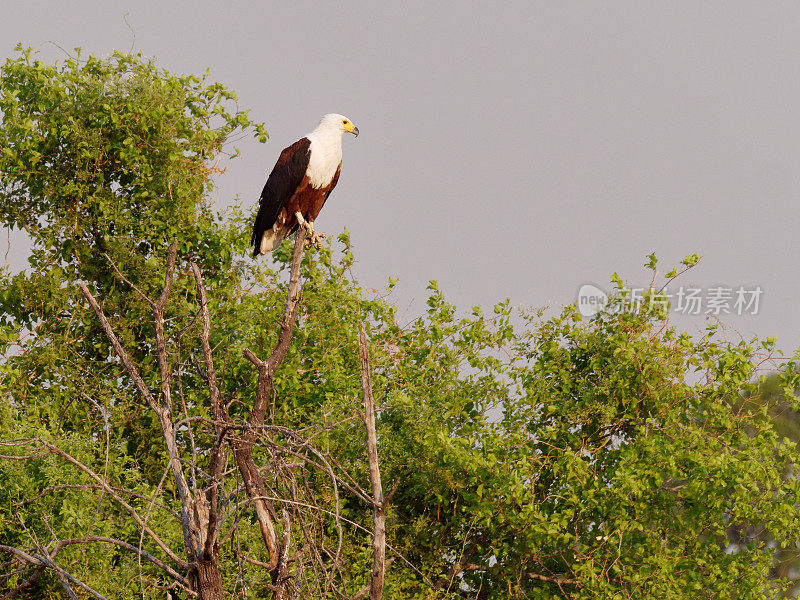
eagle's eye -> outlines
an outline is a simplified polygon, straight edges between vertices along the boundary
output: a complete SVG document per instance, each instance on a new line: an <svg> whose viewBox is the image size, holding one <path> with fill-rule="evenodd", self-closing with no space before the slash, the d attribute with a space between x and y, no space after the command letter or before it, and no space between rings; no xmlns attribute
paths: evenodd
<svg viewBox="0 0 800 600"><path fill-rule="evenodd" d="M342 121L343 125L347 125L348 123L348 121L346 120L344 120Z"/></svg>

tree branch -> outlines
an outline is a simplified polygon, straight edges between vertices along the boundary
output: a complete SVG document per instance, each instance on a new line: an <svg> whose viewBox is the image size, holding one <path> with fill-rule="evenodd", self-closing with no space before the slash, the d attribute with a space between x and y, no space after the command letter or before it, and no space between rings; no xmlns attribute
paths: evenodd
<svg viewBox="0 0 800 600"><path fill-rule="evenodd" d="M187 552L191 555L201 552L198 529L193 522L197 516L194 509L195 500L191 494L179 458L174 427L171 418L170 372L165 339L163 312L169 297L173 281L177 254L177 241L173 241L169 249L164 286L159 300L152 304L154 326L155 324L161 393L161 403L156 401L133 362L118 339L99 304L83 282L79 286L83 295L93 308L105 333L129 375L154 412L158 416L177 490L181 500L181 518L184 540Z"/></svg>
<svg viewBox="0 0 800 600"><path fill-rule="evenodd" d="M367 448L373 500L373 566L371 574L370 590L369 595L370 600L381 600L384 582L385 570L385 510L378 458L376 425L375 420L375 407L371 382L371 377L367 337L362 323L359 334L359 351L364 410L364 419L367 435Z"/></svg>
<svg viewBox="0 0 800 600"><path fill-rule="evenodd" d="M556 584L560 586L563 585L572 585L580 587L583 585L579 580L567 578L552 577L530 572L526 572L525 574L528 578Z"/></svg>
<svg viewBox="0 0 800 600"><path fill-rule="evenodd" d="M363 600L369 596L371 585L367 585L354 595L350 600ZM396 561L396 557L391 557L385 561L385 566L387 570L390 565Z"/></svg>
<svg viewBox="0 0 800 600"><path fill-rule="evenodd" d="M226 461L224 446L222 442L226 431L225 422L229 421L228 414L222 403L217 381L210 340L211 323L207 297L201 271L195 263L190 263L194 275L198 297L200 302L201 318L202 325L201 342L206 368L207 382L212 409L215 421L214 426L218 442L214 446L211 454L209 470L211 478L211 485L208 495L208 513L207 532L203 549L203 555L207 557L211 556L213 547L217 541L219 533L219 489L223 467Z"/></svg>
<svg viewBox="0 0 800 600"><path fill-rule="evenodd" d="M177 251L177 241L173 241L170 246L163 290L159 300L153 306L153 319L155 324L157 352L161 389L161 397L164 408L167 412L171 412L170 372L167 355L163 315L172 285Z"/></svg>
<svg viewBox="0 0 800 600"><path fill-rule="evenodd" d="M271 503L265 499L267 491L262 478L252 458L252 449L258 435L259 428L264 425L266 410L272 393L274 372L284 359L288 350L297 316L299 304L299 271L307 241L307 232L301 227L296 234L295 244L285 310L276 345L267 361L262 361L247 349L244 354L258 367L259 373L255 400L248 419L249 428L244 431L242 438L232 444L235 458L249 498L253 503L263 538L269 554L269 570L275 575L279 560L280 545L274 524L274 509Z"/></svg>
<svg viewBox="0 0 800 600"><path fill-rule="evenodd" d="M84 537L61 540L57 543L51 555L54 556L62 547L75 544L83 544L91 542L100 542L115 545L135 553L152 563L164 571L171 577L183 585L188 587L190 584L183 576L168 565L156 557L131 544L118 539L101 536L86 536Z"/></svg>
<svg viewBox="0 0 800 600"><path fill-rule="evenodd" d="M84 297L94 310L106 335L111 343L115 352L120 359L125 369L133 381L140 393L146 400L153 410L157 410L158 406L151 392L139 373L136 367L114 332L102 309L97 301L84 283L80 283L79 287Z"/></svg>
<svg viewBox="0 0 800 600"><path fill-rule="evenodd" d="M434 590L440 590L446 586L448 590L453 581L458 574L465 570L468 570L468 562L477 550L478 546L478 543L472 543L470 547L463 551L461 557L458 562L452 565L445 576L439 578L434 585Z"/></svg>
<svg viewBox="0 0 800 600"><path fill-rule="evenodd" d="M49 555L40 548L41 554L32 555L13 547L4 545L0 545L0 551L8 552L12 554L21 561L39 567L50 568L56 576L71 599L78 600L77 596L69 584L67 580L69 580L76 584L90 594L101 600L108 600L104 596L83 582L66 571L54 562L53 558L59 549L58 546ZM33 578L25 582L26 586ZM17 590L22 589L18 585Z"/></svg>

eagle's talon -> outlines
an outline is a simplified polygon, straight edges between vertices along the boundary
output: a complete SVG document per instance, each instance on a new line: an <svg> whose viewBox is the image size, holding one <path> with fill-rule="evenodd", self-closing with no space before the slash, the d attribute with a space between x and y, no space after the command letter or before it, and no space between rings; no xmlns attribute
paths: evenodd
<svg viewBox="0 0 800 600"><path fill-rule="evenodd" d="M322 233L313 233L310 238L311 244L315 245L317 248L321 248L321 243L323 238L324 239L326 234Z"/></svg>

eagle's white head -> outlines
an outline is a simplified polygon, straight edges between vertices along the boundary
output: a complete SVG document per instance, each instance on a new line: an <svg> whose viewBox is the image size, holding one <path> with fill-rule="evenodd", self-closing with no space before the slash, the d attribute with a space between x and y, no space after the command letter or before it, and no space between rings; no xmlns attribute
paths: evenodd
<svg viewBox="0 0 800 600"><path fill-rule="evenodd" d="M310 149L309 164L307 168L307 172L313 187L318 188L328 185L334 176L341 163L342 157L342 137L344 132L349 132L358 135L358 129L346 116L331 113L323 116L315 130L306 136L310 142Z"/></svg>
<svg viewBox="0 0 800 600"><path fill-rule="evenodd" d="M341 136L345 132L349 132L357 136L359 132L357 127L346 117L340 114L331 113L323 116L317 127L312 134L332 134L337 133Z"/></svg>

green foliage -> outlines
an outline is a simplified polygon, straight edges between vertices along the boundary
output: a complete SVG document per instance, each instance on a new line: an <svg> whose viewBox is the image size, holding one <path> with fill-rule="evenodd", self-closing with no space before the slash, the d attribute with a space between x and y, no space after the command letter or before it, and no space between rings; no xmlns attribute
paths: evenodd
<svg viewBox="0 0 800 600"><path fill-rule="evenodd" d="M219 286L237 285L242 273L241 260L234 257L245 246L236 224L221 222L212 214L206 192L211 190L215 160L231 135L252 125L246 113L229 109L236 97L222 86L193 76L173 77L142 56L115 53L109 58L68 59L62 66L44 65L30 49L20 49L20 57L6 61L0 73L0 196L0 223L26 230L34 245L26 273L4 274L0 294L0 314L7 331L24 331L29 334L16 341L22 356L5 366L17 368L6 379L21 384L14 392L15 402L37 421L50 423L74 404L70 381L82 380L91 387L91 374L107 373L108 378L90 391L105 396L116 387L117 371L108 364L109 346L77 293L75 282L84 281L106 301L105 309L129 349L148 371L149 306L129 290L133 284L153 298L160 290L168 244L179 238L183 258L197 261ZM76 414L61 426L81 426ZM124 283L112 267L112 261L131 283ZM88 431L98 424L90 421Z"/></svg>
<svg viewBox="0 0 800 600"><path fill-rule="evenodd" d="M571 306L556 318L543 322L530 315L521 329L511 329L508 304L499 304L490 320L476 311L471 318L458 319L433 286L428 313L392 342L403 349L391 356L392 366L383 379L386 410L381 420L391 475L405 482L398 493L396 523L414 524L402 547L434 579L474 544L468 563L486 567L465 572L453 586L490 598L560 598L567 592L574 598L695 598L700 597L763 598L765 586L782 587L781 580L766 581L775 548L747 530L767 531L778 544L793 543L798 537L797 479L781 476L797 462L797 444L780 434L780 426L762 409L742 410L732 399L756 392L756 350L748 344L731 345L716 339L714 332L697 341L672 329L661 310L620 313L610 310L585 323ZM742 534L735 542L727 534L733 526Z"/></svg>
<svg viewBox="0 0 800 600"><path fill-rule="evenodd" d="M758 360L775 342L727 344L712 330L697 340L672 328L658 293L635 309L626 304L624 284L616 274L617 292L606 309L587 322L570 305L553 318L514 309L507 301L462 315L431 281L425 315L401 327L390 300L363 291L349 274L354 258L346 230L335 245L308 252L302 265L303 290L299 321L286 360L275 375L274 423L313 434L316 446L368 488L357 347L358 325L365 322L370 339L384 487L398 483L387 512L388 556L400 554L388 571L384 598L607 598L773 598L787 583L769 570L778 548L799 538L796 415L800 375L793 365L766 383L758 383ZM174 550L182 546L176 489L164 472L166 452L154 418L119 365L94 316L75 291L78 281L87 281L152 390L158 388L150 310L132 286L154 299L161 291L166 250L172 239L179 241L179 269L166 314L174 400L198 426L178 428L181 457L189 462L194 445L203 460L215 439L203 374L194 283L185 268L188 259L200 263L208 287L219 385L234 418L245 417L254 395L255 372L241 354L246 347L265 357L274 345L287 287L288 241L269 262L246 259L246 214L213 215L208 204L215 162L230 137L245 128L263 140L267 132L230 106L233 93L203 79L171 76L140 55L66 61L60 68L43 64L27 49L0 72L0 221L26 230L35 243L28 271L0 279L0 341L5 359L0 366L0 440L44 437L106 477ZM52 454L24 460L0 459L0 541L23 548L83 535L110 535L138 546L141 532L125 511L81 473ZM110 598L161 597L168 580L160 570L117 547L76 544L61 551L58 562ZM371 563L368 507L342 489L338 506L324 472L306 479L320 506L347 519L339 583L352 594L366 584ZM238 573L245 572L250 597L268 597L270 581L260 566L236 561L235 548L266 560L257 525L245 511L238 535L225 540L220 557L227 592L241 598ZM28 597L61 598L57 580L44 574ZM32 445L4 445L2 454L29 455ZM322 598L309 567L306 577L308 598ZM145 536L142 548L166 561L166 555ZM274 493L288 498L293 491L274 481ZM232 485L223 492L238 502L242 492ZM276 459L256 449L258 465ZM694 254L682 262L685 271L700 259ZM325 536L336 536L332 520L327 520ZM655 254L644 265L655 272Z"/></svg>
<svg viewBox="0 0 800 600"><path fill-rule="evenodd" d="M7 60L0 73L0 223L25 230L34 244L26 272L0 274L0 342L2 346L2 440L38 436L58 443L117 485L139 495L128 499L143 514L148 512L147 498L163 495L162 505L176 509L171 481L160 486L166 449L155 441L158 430L153 417L120 369L95 316L78 294L77 282L85 282L104 302L104 310L147 382L156 387L153 328L149 305L133 291L133 286L154 299L160 293L168 245L174 238L181 242L181 272L189 259L201 265L223 315L233 313L252 272L241 257L247 242L241 234L241 214L235 212L224 221L211 211L208 193L230 138L252 127L259 138L267 132L235 107L235 95L221 85L192 76L174 76L158 68L153 61L142 56L116 53L107 58L68 59L60 67L43 64L30 49L19 49L19 57ZM60 460L43 456L33 462L0 464L13 484L0 490L0 539L28 548L33 538L50 544L52 526L60 539L105 533L137 545L140 534L127 514ZM116 547L97 548L105 561L81 558L83 580L105 591L119 585L108 597L125 597L140 584L135 557ZM195 315L194 284L183 275L167 311L172 352L192 354L196 340L184 346L175 338ZM175 548L180 548L181 534L168 510L150 514L150 523ZM198 400L203 381L193 378L182 391L194 413L201 416L206 410ZM84 545L66 547L59 555L70 564L89 553ZM39 598L60 587L55 580L42 577L37 580ZM145 580L163 581L162 574L145 564ZM102 410L111 415L106 449ZM112 566L116 577L104 582ZM52 486L81 484L81 489ZM33 503L41 490L50 490Z"/></svg>

